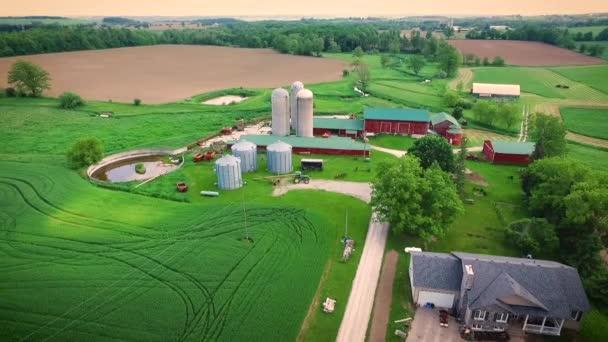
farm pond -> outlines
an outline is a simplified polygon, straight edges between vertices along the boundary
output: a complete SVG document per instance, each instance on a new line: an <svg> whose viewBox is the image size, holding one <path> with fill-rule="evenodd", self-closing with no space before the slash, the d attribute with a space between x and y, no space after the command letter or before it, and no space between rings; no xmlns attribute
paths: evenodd
<svg viewBox="0 0 608 342"><path fill-rule="evenodd" d="M178 164L168 163L169 156L141 156L110 163L96 170L91 175L92 179L111 182L125 182L139 180L144 180L171 172L179 168Z"/></svg>

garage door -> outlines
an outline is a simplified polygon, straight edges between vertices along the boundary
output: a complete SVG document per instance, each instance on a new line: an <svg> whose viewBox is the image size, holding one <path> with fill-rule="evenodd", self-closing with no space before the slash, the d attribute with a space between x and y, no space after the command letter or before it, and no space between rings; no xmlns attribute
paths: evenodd
<svg viewBox="0 0 608 342"><path fill-rule="evenodd" d="M454 301L454 294L440 293L436 292L424 291L420 291L418 298L418 304L423 306L427 303L433 303L436 307L445 308L452 308Z"/></svg>

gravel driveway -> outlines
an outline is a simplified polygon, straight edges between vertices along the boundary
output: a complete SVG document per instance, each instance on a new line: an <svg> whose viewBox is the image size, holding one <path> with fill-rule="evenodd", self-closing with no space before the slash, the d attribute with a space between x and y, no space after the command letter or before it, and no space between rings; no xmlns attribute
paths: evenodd
<svg viewBox="0 0 608 342"><path fill-rule="evenodd" d="M343 181L321 180L312 179L309 184L289 184L276 187L273 192L273 196L280 196L291 190L321 190L339 193L352 196L361 200L367 203L371 202L371 186L369 183L353 182Z"/></svg>
<svg viewBox="0 0 608 342"><path fill-rule="evenodd" d="M449 342L464 341L460 337L458 330L459 325L451 315L448 321L448 327L446 328L439 326L439 315L438 310L420 307L416 311L406 342Z"/></svg>

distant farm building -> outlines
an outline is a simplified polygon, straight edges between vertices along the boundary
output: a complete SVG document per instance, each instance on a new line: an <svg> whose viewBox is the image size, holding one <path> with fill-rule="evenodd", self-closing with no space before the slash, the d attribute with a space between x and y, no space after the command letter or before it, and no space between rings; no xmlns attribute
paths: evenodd
<svg viewBox="0 0 608 342"><path fill-rule="evenodd" d="M501 163L525 165L530 164L532 154L535 148L535 144L530 142L493 141L485 140L483 148L483 152L488 160L494 163Z"/></svg>
<svg viewBox="0 0 608 342"><path fill-rule="evenodd" d="M504 25L491 25L493 26L489 26L490 30L494 30L501 31L509 30L512 29L508 26Z"/></svg>
<svg viewBox="0 0 608 342"><path fill-rule="evenodd" d="M326 118L317 117L313 119L313 134L317 136L326 134L354 138L363 136L364 128L364 121L356 119L348 119Z"/></svg>
<svg viewBox="0 0 608 342"><path fill-rule="evenodd" d="M374 108L364 108L365 131L371 133L386 133L390 134L417 135L426 135L429 129L430 115L427 110L413 109L396 109Z"/></svg>
<svg viewBox="0 0 608 342"><path fill-rule="evenodd" d="M475 95L481 98L503 97L506 98L518 98L520 95L520 85L500 84L478 83L474 83L471 91L473 95Z"/></svg>
<svg viewBox="0 0 608 342"><path fill-rule="evenodd" d="M445 138L453 145L457 146L461 144L463 133L462 129L460 125L456 119L450 115L444 112L433 115L431 118L431 129L439 135L443 136Z"/></svg>
<svg viewBox="0 0 608 342"><path fill-rule="evenodd" d="M266 147L280 140L285 143L291 145L293 153L327 154L328 155L352 155L369 156L370 145L345 137L331 137L327 138L303 137L291 136L281 137L269 135L243 135L240 140L245 140L256 144L259 150L265 150ZM227 145L233 145L237 141L229 141Z"/></svg>

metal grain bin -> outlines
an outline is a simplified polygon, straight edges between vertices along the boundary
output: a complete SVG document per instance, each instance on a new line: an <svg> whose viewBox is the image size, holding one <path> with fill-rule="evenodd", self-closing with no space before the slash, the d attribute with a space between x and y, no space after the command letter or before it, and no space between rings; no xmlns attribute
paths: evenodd
<svg viewBox="0 0 608 342"><path fill-rule="evenodd" d="M292 146L288 144L281 141L278 141L268 146L267 145L268 167L268 171L274 174L282 174L291 173L293 169L292 160Z"/></svg>
<svg viewBox="0 0 608 342"><path fill-rule="evenodd" d="M240 188L243 185L241 173L241 160L238 158L231 155L226 155L216 161L215 165L215 169L217 177L217 184L220 189L225 190L231 190Z"/></svg>
<svg viewBox="0 0 608 342"><path fill-rule="evenodd" d="M291 128L295 130L297 129L298 119L297 99L297 95L300 90L304 89L304 86L302 82L298 81L295 81L291 86L290 108L291 124Z"/></svg>
<svg viewBox="0 0 608 342"><path fill-rule="evenodd" d="M297 103L298 121L296 131L297 136L302 137L313 137L313 92L307 89L303 89L298 92L297 97Z"/></svg>
<svg viewBox="0 0 608 342"><path fill-rule="evenodd" d="M241 169L242 173L253 172L257 170L257 145L251 142L244 140L240 140L231 146L232 155L240 159L241 163Z"/></svg>
<svg viewBox="0 0 608 342"><path fill-rule="evenodd" d="M289 93L286 89L278 88L272 92L271 100L272 106L272 134L276 136L286 136L290 134L290 121L289 114L290 108L289 97Z"/></svg>

